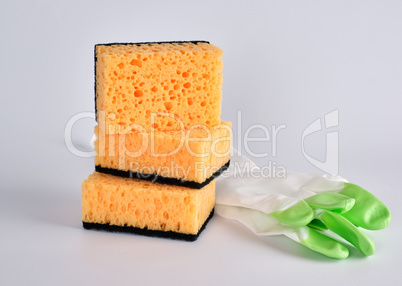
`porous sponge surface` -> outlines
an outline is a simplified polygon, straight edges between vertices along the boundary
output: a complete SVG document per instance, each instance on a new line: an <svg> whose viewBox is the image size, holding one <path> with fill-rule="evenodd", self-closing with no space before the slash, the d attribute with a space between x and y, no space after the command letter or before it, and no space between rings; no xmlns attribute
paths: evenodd
<svg viewBox="0 0 402 286"><path fill-rule="evenodd" d="M222 50L210 44L200 42L198 43L176 43L129 45L96 45L95 49L96 67L96 101L98 110L106 110L106 124L128 125L134 122L143 125L147 130L151 128L151 113L156 113L152 127L157 130L177 130L182 127L178 121L180 119L186 129L196 122L210 127L220 123L222 87Z"/></svg>
<svg viewBox="0 0 402 286"><path fill-rule="evenodd" d="M211 176L230 160L231 136L231 122L220 122L222 123L211 128L193 128L193 130L179 131L160 131L140 133L136 132L125 134L109 133L103 128L95 127L95 134L97 134L97 139L95 142L95 165L107 168L126 171L130 171L145 174L156 174L160 176L202 183Z"/></svg>
<svg viewBox="0 0 402 286"><path fill-rule="evenodd" d="M82 184L82 222L106 224L121 226L130 226L143 229L166 231L170 231L187 234L197 234L203 224L207 219L213 208L215 203L215 181L213 181L203 188L198 190L189 189L187 188L153 183L141 180L120 177L94 172Z"/></svg>

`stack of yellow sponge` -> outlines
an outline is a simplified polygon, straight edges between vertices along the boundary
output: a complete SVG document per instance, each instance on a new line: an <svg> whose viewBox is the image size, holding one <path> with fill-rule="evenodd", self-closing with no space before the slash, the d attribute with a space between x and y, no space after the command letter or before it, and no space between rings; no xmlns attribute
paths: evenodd
<svg viewBox="0 0 402 286"><path fill-rule="evenodd" d="M95 144L95 171L82 184L82 218L84 227L88 229L99 229L189 240L195 240L212 216L215 202L215 178L230 165L231 123L221 121L222 52L219 48L204 41L186 42L130 43L99 44L95 46L95 107L98 126L94 130L97 137Z"/></svg>

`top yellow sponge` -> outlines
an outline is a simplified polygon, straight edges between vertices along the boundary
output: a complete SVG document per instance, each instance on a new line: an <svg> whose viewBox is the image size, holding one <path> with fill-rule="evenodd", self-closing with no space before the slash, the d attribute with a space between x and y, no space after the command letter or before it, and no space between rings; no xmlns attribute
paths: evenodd
<svg viewBox="0 0 402 286"><path fill-rule="evenodd" d="M125 126L135 123L141 125L147 130L153 129L159 131L177 130L190 127L196 124L201 124L212 127L220 123L221 104L222 70L223 66L221 57L223 53L221 49L206 42L167 42L163 43L115 44L99 44L95 46L95 91L97 111L105 111L106 125L115 124Z"/></svg>

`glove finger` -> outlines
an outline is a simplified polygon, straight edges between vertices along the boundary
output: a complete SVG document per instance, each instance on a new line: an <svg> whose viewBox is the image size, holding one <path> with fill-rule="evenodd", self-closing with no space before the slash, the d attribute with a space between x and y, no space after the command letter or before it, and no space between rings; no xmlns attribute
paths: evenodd
<svg viewBox="0 0 402 286"><path fill-rule="evenodd" d="M389 209L379 199L369 192L359 186L349 183L345 183L344 189L339 193L355 199L355 204L353 208L349 211L343 214L345 218L357 226L370 230L379 230L384 228L388 226L391 219L391 215Z"/></svg>
<svg viewBox="0 0 402 286"><path fill-rule="evenodd" d="M343 245L334 239L316 231L316 230L309 228L309 233L308 237L300 242L300 244L304 245L312 250L322 254L329 257L337 259L343 259L349 257L349 250Z"/></svg>
<svg viewBox="0 0 402 286"><path fill-rule="evenodd" d="M257 235L267 236L284 234L291 239L313 250L329 257L340 259L348 257L349 253L348 249L337 241L322 234L308 227L298 227L286 225L281 223L275 218L257 210L255 210L239 207L221 205L217 204L215 209L218 214L224 217L236 220L242 223Z"/></svg>
<svg viewBox="0 0 402 286"><path fill-rule="evenodd" d="M373 242L364 232L360 231L357 227L342 216L338 214L327 211L323 211L325 212L321 215L321 218L324 223L329 229L343 238L360 250L367 256L371 255L375 252L375 247Z"/></svg>
<svg viewBox="0 0 402 286"><path fill-rule="evenodd" d="M268 214L274 217L281 222L289 225L296 226L305 226L313 220L314 216L314 212L312 208L304 201L300 201L300 202L293 206L287 209L273 212Z"/></svg>
<svg viewBox="0 0 402 286"><path fill-rule="evenodd" d="M325 231L323 230L328 230L328 228L321 220L317 219L313 219L307 226L318 230Z"/></svg>
<svg viewBox="0 0 402 286"><path fill-rule="evenodd" d="M344 213L352 209L355 203L355 199L338 193L322 193L315 195L305 199L305 200L311 207L328 210L339 213Z"/></svg>

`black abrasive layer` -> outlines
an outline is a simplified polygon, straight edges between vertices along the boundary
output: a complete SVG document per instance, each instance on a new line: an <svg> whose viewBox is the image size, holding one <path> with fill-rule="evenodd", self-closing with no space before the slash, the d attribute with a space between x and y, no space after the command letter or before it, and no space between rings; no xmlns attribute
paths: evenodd
<svg viewBox="0 0 402 286"><path fill-rule="evenodd" d="M95 120L97 120L97 104L96 99L97 99L96 78L96 65L97 61L96 48L98 46L103 46L124 45L136 45L141 46L139 45L156 44L171 44L175 43L179 44L186 43L194 43L192 44L204 43L211 44L207 41L200 40L198 41L171 41L151 42L147 42L127 43L121 43L115 42L117 43L112 43L96 44L94 47L94 89L95 97L94 95L95 105Z"/></svg>
<svg viewBox="0 0 402 286"><path fill-rule="evenodd" d="M155 237L167 238L179 240L191 241L195 241L203 230L204 230L207 224L213 216L214 212L213 208L209 216L200 229L197 234L186 234L177 232L169 231L152 230L145 228L144 229L135 227L127 226L121 226L106 224L95 223L83 222L83 228L88 229L103 230L113 232L120 232L137 234L146 236Z"/></svg>
<svg viewBox="0 0 402 286"><path fill-rule="evenodd" d="M194 189L200 189L209 184L212 180L220 175L223 171L227 170L230 164L230 159L228 162L202 183L191 181L182 180L175 178L160 176L156 174L146 174L129 171L120 170L102 167L98 165L95 167L95 171L116 176L123 177L138 179L149 181L157 183L184 187Z"/></svg>

